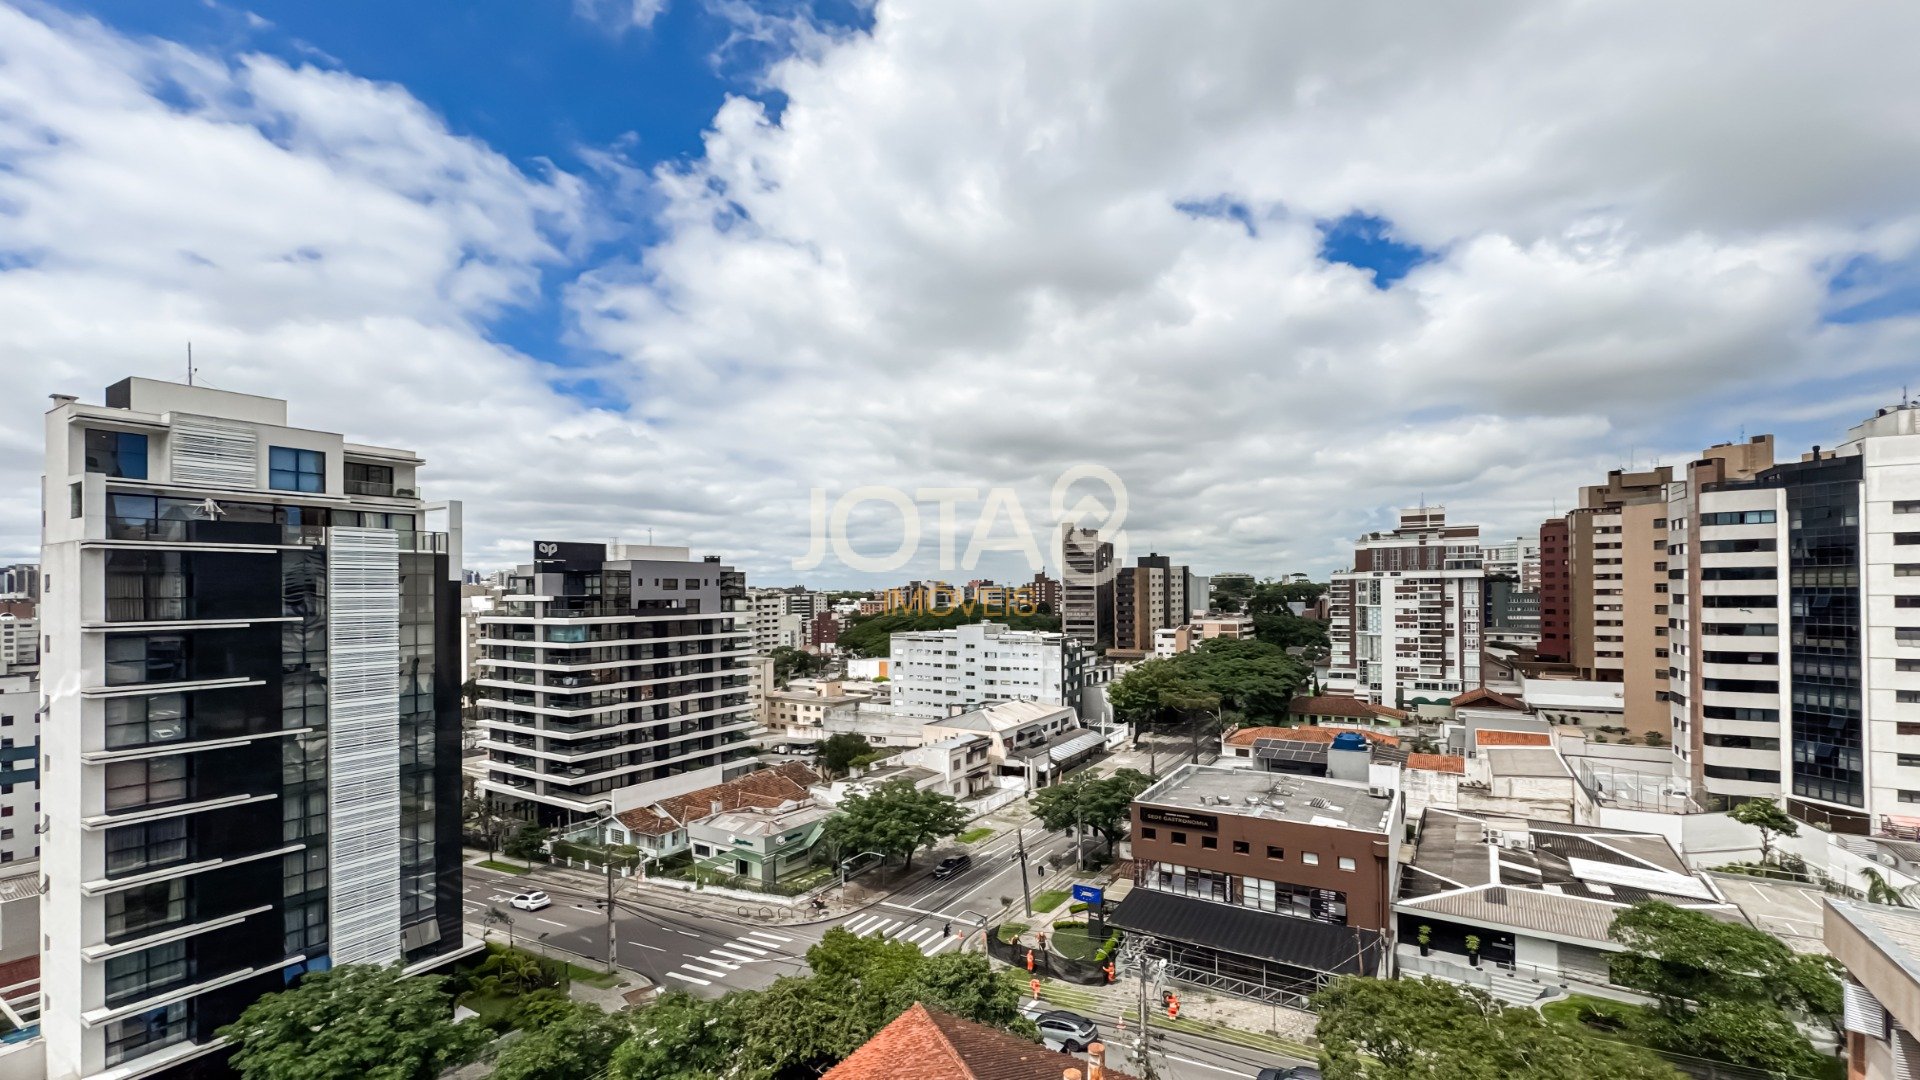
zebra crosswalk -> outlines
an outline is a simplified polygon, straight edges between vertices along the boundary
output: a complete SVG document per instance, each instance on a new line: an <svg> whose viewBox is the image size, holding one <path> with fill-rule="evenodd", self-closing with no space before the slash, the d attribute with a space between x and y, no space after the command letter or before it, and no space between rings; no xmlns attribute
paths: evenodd
<svg viewBox="0 0 1920 1080"><path fill-rule="evenodd" d="M925 955L935 955L957 944L960 939L954 935L946 933L941 923L891 918L883 914L869 914L856 917L843 924L844 929L857 936L882 939L914 945Z"/></svg>
<svg viewBox="0 0 1920 1080"><path fill-rule="evenodd" d="M791 956L787 948L795 943L793 937L762 931L748 931L732 941L713 947L701 956L691 956L677 968L663 972L664 976L690 985L708 986L744 969L746 965Z"/></svg>

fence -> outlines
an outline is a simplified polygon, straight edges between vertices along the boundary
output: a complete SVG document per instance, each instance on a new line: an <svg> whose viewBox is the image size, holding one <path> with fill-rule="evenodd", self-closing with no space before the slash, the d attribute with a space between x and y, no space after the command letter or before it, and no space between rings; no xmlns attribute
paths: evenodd
<svg viewBox="0 0 1920 1080"><path fill-rule="evenodd" d="M1086 961L1077 961L1039 948L1001 941L999 924L988 928L986 934L986 950L990 956L1024 970L1030 970L1035 977L1046 978L1083 985L1104 985L1109 982L1104 965ZM1029 955L1032 965L1029 969Z"/></svg>

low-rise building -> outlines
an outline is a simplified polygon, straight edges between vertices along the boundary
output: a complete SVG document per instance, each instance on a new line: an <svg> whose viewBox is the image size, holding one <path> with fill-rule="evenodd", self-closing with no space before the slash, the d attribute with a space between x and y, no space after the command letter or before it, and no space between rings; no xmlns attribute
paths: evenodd
<svg viewBox="0 0 1920 1080"><path fill-rule="evenodd" d="M1694 873L1665 835L1430 808L1422 815L1412 859L1402 876L1394 907L1398 941L1396 960L1400 972L1433 976L1480 987L1507 1001L1522 1003L1565 990L1610 986L1610 956L1625 950L1608 936L1614 917L1634 903L1655 899L1739 922L1743 918L1706 877ZM1468 949L1468 937L1476 938L1477 956Z"/></svg>
<svg viewBox="0 0 1920 1080"><path fill-rule="evenodd" d="M1827 897L1824 912L1824 944L1845 970L1843 1023L1848 1080L1900 1080L1920 1074L1920 988L1920 911L1888 905L1867 904Z"/></svg>
<svg viewBox="0 0 1920 1080"><path fill-rule="evenodd" d="M1333 976L1382 974L1398 869L1393 853L1402 829L1400 803L1393 789L1303 776L1274 776L1253 770L1185 765L1147 789L1133 803L1131 844L1136 886L1113 912L1110 922L1145 939L1147 954L1168 960L1167 978L1240 996L1297 1004Z"/></svg>
<svg viewBox="0 0 1920 1080"><path fill-rule="evenodd" d="M769 742L810 743L825 739L836 730L828 721L850 722L861 705L871 702L874 695L848 689L841 681L796 683L783 690L768 691L764 696L763 722Z"/></svg>
<svg viewBox="0 0 1920 1080"><path fill-rule="evenodd" d="M691 849L690 826L724 813L746 809L781 810L809 802L816 777L810 768L796 762L786 762L720 783L699 788L622 811L592 827L599 842L635 846L651 861L668 858Z"/></svg>
<svg viewBox="0 0 1920 1080"><path fill-rule="evenodd" d="M1066 768L1097 751L1104 741L1101 733L1084 729L1073 707L1012 700L962 712L923 723L923 745L959 736L983 736L989 741L988 757L1001 774L1022 778L1030 791L1050 784Z"/></svg>
<svg viewBox="0 0 1920 1080"><path fill-rule="evenodd" d="M1042 1044L991 1027L933 1011L916 1002L856 1051L824 1074L821 1080L990 1080L1053 1080L1081 1076L1083 1067L1088 1080L1134 1080L1129 1075L1104 1067L1105 1054L1102 1043L1088 1047L1085 1057L1049 1050Z"/></svg>
<svg viewBox="0 0 1920 1080"><path fill-rule="evenodd" d="M831 810L808 799L787 801L776 807L749 806L723 811L688 823L686 833L694 862L706 869L768 885L802 872L813 864L813 850Z"/></svg>
<svg viewBox="0 0 1920 1080"><path fill-rule="evenodd" d="M1400 725L1408 719L1408 712L1392 707L1373 703L1351 696L1334 694L1328 695L1295 697L1289 704L1289 719L1296 724L1345 726L1373 724Z"/></svg>

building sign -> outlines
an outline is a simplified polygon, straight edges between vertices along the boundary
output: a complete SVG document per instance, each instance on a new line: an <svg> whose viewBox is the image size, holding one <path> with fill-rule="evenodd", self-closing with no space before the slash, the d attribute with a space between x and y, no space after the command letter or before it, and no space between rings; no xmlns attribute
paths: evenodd
<svg viewBox="0 0 1920 1080"><path fill-rule="evenodd" d="M1141 821L1146 824L1161 825L1205 831L1214 831L1218 829L1218 819L1216 815L1192 813L1155 807L1142 807L1141 812Z"/></svg>
<svg viewBox="0 0 1920 1080"><path fill-rule="evenodd" d="M604 544L592 543L541 541L534 545L534 562L536 573L559 573L597 569L605 562L607 552Z"/></svg>
<svg viewBox="0 0 1920 1080"><path fill-rule="evenodd" d="M1072 884L1071 889L1071 897L1073 901L1087 904L1091 907L1099 907L1103 902L1103 890L1097 886L1082 884Z"/></svg>

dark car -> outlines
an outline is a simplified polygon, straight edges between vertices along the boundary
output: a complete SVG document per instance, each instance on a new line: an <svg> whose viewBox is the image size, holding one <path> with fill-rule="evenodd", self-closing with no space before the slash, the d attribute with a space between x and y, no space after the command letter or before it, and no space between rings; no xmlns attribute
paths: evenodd
<svg viewBox="0 0 1920 1080"><path fill-rule="evenodd" d="M970 856L962 854L944 858L934 869L931 876L935 879L944 879L949 878L967 869L973 864Z"/></svg>
<svg viewBox="0 0 1920 1080"><path fill-rule="evenodd" d="M1316 1067L1308 1066L1285 1068L1272 1068L1262 1069L1257 1075L1256 1080L1322 1080L1322 1074Z"/></svg>

